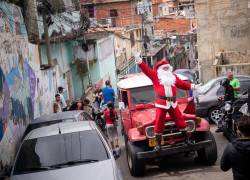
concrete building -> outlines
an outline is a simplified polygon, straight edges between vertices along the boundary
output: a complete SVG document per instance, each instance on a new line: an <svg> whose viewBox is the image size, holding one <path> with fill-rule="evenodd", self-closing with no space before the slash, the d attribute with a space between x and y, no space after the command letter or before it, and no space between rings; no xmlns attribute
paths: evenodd
<svg viewBox="0 0 250 180"><path fill-rule="evenodd" d="M250 74L250 0L235 0L233 1L229 0L213 1L199 0L195 0L195 6L196 16L198 24L198 45L199 59L201 79L205 82L217 76L225 74L228 70L232 71L236 74Z"/></svg>
<svg viewBox="0 0 250 180"><path fill-rule="evenodd" d="M96 85L103 88L105 80L110 80L115 90L116 88L116 75L114 38L114 34L107 29L106 31L101 28L97 29L89 29L88 32L84 33L85 41L83 39L83 35L79 31L78 35L73 33L68 33L64 36L58 36L53 42L53 38L51 41L51 48L52 52L51 56L53 60L53 64L57 64L59 69L59 75L58 77L60 85L64 87L66 91L64 95L66 99L70 99L71 100L79 98L85 95L87 89ZM43 63L46 64L47 60L46 52L46 48L43 43L41 46L41 58ZM88 48L87 50L83 50L83 43L85 43Z"/></svg>

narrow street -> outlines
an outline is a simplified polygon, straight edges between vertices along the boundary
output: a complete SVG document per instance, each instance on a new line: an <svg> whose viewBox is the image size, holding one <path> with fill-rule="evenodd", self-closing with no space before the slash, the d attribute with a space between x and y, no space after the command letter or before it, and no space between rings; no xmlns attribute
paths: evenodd
<svg viewBox="0 0 250 180"><path fill-rule="evenodd" d="M0 0L0 7L0 179L15 180L153 180L232 180L234 175L235 179L250 179L249 163L250 159L250 24L250 0L74 0ZM229 141L221 134L214 131L223 132L232 143L227 148L220 167L221 157ZM121 131L121 127L126 138L126 148ZM205 119L215 123L210 125Z"/></svg>
<svg viewBox="0 0 250 180"><path fill-rule="evenodd" d="M122 153L121 157L117 161L119 165L125 180L137 180L135 179L151 180L201 180L199 179L206 180L232 180L232 171L224 172L220 170L219 162L225 147L228 142L224 136L220 134L213 133L215 137L217 143L218 149L218 159L215 166L210 167L208 166L202 166L198 163L193 160L193 158L183 158L183 156L178 156L170 157L168 161L165 163L165 167L160 168L156 165L154 166L147 166L146 176L137 178L131 176L128 168L126 156L126 152L124 148L124 144L122 139L123 146L122 144ZM211 128L214 133L215 127L216 126L212 126Z"/></svg>

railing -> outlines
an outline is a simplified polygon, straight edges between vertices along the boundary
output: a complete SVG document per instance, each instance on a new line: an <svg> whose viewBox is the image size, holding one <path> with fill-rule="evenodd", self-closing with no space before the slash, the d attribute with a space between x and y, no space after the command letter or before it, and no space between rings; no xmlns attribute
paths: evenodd
<svg viewBox="0 0 250 180"><path fill-rule="evenodd" d="M135 61L133 57L129 59L130 60L124 63L124 64L120 69L120 74L118 75L124 75L128 74L130 69L134 66L135 66Z"/></svg>

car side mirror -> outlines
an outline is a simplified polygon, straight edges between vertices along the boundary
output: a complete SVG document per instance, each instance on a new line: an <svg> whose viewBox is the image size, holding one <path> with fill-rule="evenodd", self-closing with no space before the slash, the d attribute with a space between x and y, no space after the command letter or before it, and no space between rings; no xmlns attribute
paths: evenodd
<svg viewBox="0 0 250 180"><path fill-rule="evenodd" d="M119 110L125 109L125 103L123 102L119 102L118 107L119 105Z"/></svg>
<svg viewBox="0 0 250 180"><path fill-rule="evenodd" d="M241 94L243 95L247 95L249 93L246 91Z"/></svg>
<svg viewBox="0 0 250 180"><path fill-rule="evenodd" d="M117 148L113 149L113 155L115 159L118 159L121 155L121 150L118 146Z"/></svg>
<svg viewBox="0 0 250 180"><path fill-rule="evenodd" d="M222 79L219 83L221 87L222 86L223 82Z"/></svg>

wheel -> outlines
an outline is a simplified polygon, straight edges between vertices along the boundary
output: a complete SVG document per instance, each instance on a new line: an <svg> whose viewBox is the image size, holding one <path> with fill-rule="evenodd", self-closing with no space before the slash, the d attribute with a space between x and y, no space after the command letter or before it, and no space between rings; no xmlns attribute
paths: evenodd
<svg viewBox="0 0 250 180"><path fill-rule="evenodd" d="M208 113L208 117L210 122L215 122L213 123L218 124L218 121L222 119L223 115L222 111L218 108L220 107L214 107L210 109Z"/></svg>
<svg viewBox="0 0 250 180"><path fill-rule="evenodd" d="M209 130L208 132L204 132L203 136L203 140L212 140L212 144L207 147L203 149L197 151L198 157L198 158L201 162L202 164L207 165L214 165L217 160L217 147L215 139L213 135Z"/></svg>
<svg viewBox="0 0 250 180"><path fill-rule="evenodd" d="M142 150L141 148L135 145L130 142L127 142L127 146L126 150L128 166L130 171L131 175L137 177L139 176L143 176L145 172L146 165L145 160L136 158L136 154L137 152L141 152Z"/></svg>

